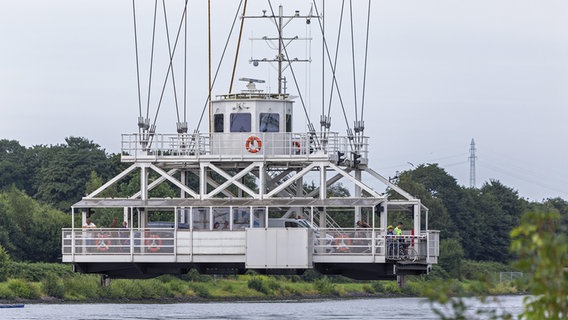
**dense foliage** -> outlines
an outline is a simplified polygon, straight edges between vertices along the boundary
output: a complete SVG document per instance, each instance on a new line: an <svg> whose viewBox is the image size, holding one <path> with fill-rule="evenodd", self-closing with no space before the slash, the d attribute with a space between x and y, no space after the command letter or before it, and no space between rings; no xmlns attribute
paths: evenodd
<svg viewBox="0 0 568 320"><path fill-rule="evenodd" d="M511 233L513 240L512 251L519 255L519 259L516 263L520 270L531 274L528 284L528 289L533 295L526 298L524 317L530 319L566 319L568 315L568 269L568 236L559 223L560 215L556 212L538 212L527 212L523 217L521 225L514 229Z"/></svg>
<svg viewBox="0 0 568 320"><path fill-rule="evenodd" d="M566 227L568 220L568 202L559 198L548 199L542 203L531 203L524 199L519 197L517 191L504 185L498 181L494 180L487 182L479 189L469 188L458 185L456 180L435 164L419 165L415 170L403 172L400 176L398 185L421 200L429 209L429 229L441 230L441 245L449 245L443 241L452 239L458 242L451 242L452 248L463 250L463 257L467 259L496 261L504 263L510 261L514 254L509 251L511 243L509 234L520 222L521 215L528 210L541 208L557 210L561 215L562 226ZM444 263L444 250L439 250L442 254L441 259ZM452 250L447 250L453 255L460 251Z"/></svg>

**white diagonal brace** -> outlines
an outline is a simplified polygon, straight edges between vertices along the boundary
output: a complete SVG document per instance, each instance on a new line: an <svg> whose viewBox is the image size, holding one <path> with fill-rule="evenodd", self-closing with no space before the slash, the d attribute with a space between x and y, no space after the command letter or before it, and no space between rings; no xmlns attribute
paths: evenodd
<svg viewBox="0 0 568 320"><path fill-rule="evenodd" d="M373 176L378 179L386 185L394 190L402 196L406 198L408 200L415 200L417 199L405 191L403 189L392 183L387 179L378 173L373 170L369 168L364 169L364 170Z"/></svg>
<svg viewBox="0 0 568 320"><path fill-rule="evenodd" d="M216 188L217 187L220 185L208 176L205 181L211 185ZM199 177L200 173L199 172L201 170L188 170L188 172L190 172L198 177ZM235 197L235 195L226 190L223 191L223 195L224 194L228 197ZM198 172L194 172L197 171L199 171Z"/></svg>
<svg viewBox="0 0 568 320"><path fill-rule="evenodd" d="M219 183L218 183L211 178L209 177L207 177L207 183L214 187L215 188L219 187ZM221 192L228 197L235 197L235 195L230 192L229 191L225 189L226 190L222 190Z"/></svg>
<svg viewBox="0 0 568 320"><path fill-rule="evenodd" d="M369 187L365 184L360 181L359 181L349 174L337 166L333 164L330 162L328 164L330 168L334 169L334 170L350 180L356 185L360 187L368 192L373 196L375 197L382 198L382 196L376 192L376 191Z"/></svg>
<svg viewBox="0 0 568 320"><path fill-rule="evenodd" d="M310 172L316 165L316 163L312 163L303 169L288 180L281 184L279 186L268 193L265 198L270 198L276 194L277 194L296 181L296 180Z"/></svg>
<svg viewBox="0 0 568 320"><path fill-rule="evenodd" d="M267 188L272 188L276 186L283 181L280 181L290 174L291 173L295 171L292 169L288 169L273 177L270 178L272 179L267 179L266 184ZM281 192L287 196L293 196L290 192L286 190L282 190Z"/></svg>
<svg viewBox="0 0 568 320"><path fill-rule="evenodd" d="M129 167L100 187L85 197L86 199L90 199L94 197L107 188L113 185L119 181L131 172L138 167L137 164L134 164Z"/></svg>
<svg viewBox="0 0 568 320"><path fill-rule="evenodd" d="M340 180L340 179L344 176L338 173L336 175L326 181L326 188L331 185ZM318 187L316 188L308 194L305 196L309 197L313 197L319 194L319 191L320 187ZM349 168L345 171L348 172L349 172L353 169Z"/></svg>
<svg viewBox="0 0 568 320"><path fill-rule="evenodd" d="M159 178L155 180L147 186L148 191L150 191L166 180L166 178L162 176L159 177ZM128 198L132 199L135 199L140 198L141 194L141 190L130 197ZM166 173L171 176L176 172L179 171L176 169L172 169Z"/></svg>
<svg viewBox="0 0 568 320"><path fill-rule="evenodd" d="M234 176L231 176L225 172L225 171L210 163L207 163L206 165L225 178L228 180L210 193L204 198L208 198L215 194L219 192L219 189L224 188L232 184L233 184L257 200L259 197L259 195L249 188L237 180L252 171L259 163L254 162Z"/></svg>
<svg viewBox="0 0 568 320"><path fill-rule="evenodd" d="M199 195L182 183L176 179L160 168L152 164L150 164L150 168L175 185L194 198L198 199Z"/></svg>

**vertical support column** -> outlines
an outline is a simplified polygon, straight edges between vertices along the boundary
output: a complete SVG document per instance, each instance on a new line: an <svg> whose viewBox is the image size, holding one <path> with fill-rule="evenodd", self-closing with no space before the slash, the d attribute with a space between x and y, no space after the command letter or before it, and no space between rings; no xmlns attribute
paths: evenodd
<svg viewBox="0 0 568 320"><path fill-rule="evenodd" d="M123 210L123 222L125 221L129 221L129 207L124 207ZM131 226L129 225L133 222L129 222L128 225Z"/></svg>
<svg viewBox="0 0 568 320"><path fill-rule="evenodd" d="M249 228L253 228L254 224L254 219L253 208L251 205L249 208Z"/></svg>
<svg viewBox="0 0 568 320"><path fill-rule="evenodd" d="M421 232L420 228L421 224L421 215L420 217L421 205L420 200L417 200L417 204L413 205L414 225L413 227L415 236L416 235L419 235Z"/></svg>
<svg viewBox="0 0 568 320"><path fill-rule="evenodd" d="M187 186L187 171L185 170L181 170L180 173L180 181L183 185ZM184 190L182 189L180 189L180 198L186 198L186 194Z"/></svg>
<svg viewBox="0 0 568 320"><path fill-rule="evenodd" d="M204 198L207 193L207 174L206 167L205 163L201 162L200 163L200 171L199 180L200 200L204 200Z"/></svg>
<svg viewBox="0 0 568 320"><path fill-rule="evenodd" d="M426 209L425 214L425 231L429 230L429 224L428 226L429 220L429 209Z"/></svg>
<svg viewBox="0 0 568 320"><path fill-rule="evenodd" d="M320 172L320 186L319 195L321 200L323 200L327 198L327 194L326 175L326 169L325 165L321 165L319 166Z"/></svg>
<svg viewBox="0 0 568 320"><path fill-rule="evenodd" d="M147 200L148 198L148 167L144 165L141 165L140 170L141 168L140 178L140 182L141 200Z"/></svg>
<svg viewBox="0 0 568 320"><path fill-rule="evenodd" d="M147 226L147 212L145 208L139 208L138 214L139 216L139 228L146 228Z"/></svg>
<svg viewBox="0 0 568 320"><path fill-rule="evenodd" d="M356 205L355 209L354 226L356 222L361 220L361 207L357 206ZM362 190L360 186L356 184L355 183L354 192L354 197L356 198L360 198L362 194ZM357 168L355 168L355 180L361 182L362 176L362 171Z"/></svg>
<svg viewBox="0 0 568 320"><path fill-rule="evenodd" d="M326 169L325 165L320 165L320 199L324 200L327 196L326 173ZM322 207L320 214L319 228L325 228L327 227L326 223L327 217L326 208ZM320 237L325 237L325 232L321 233L320 232Z"/></svg>
<svg viewBox="0 0 568 320"><path fill-rule="evenodd" d="M386 230L388 222L388 201L385 201L380 204L380 205L383 209L381 213L380 211L380 227Z"/></svg>
<svg viewBox="0 0 568 320"><path fill-rule="evenodd" d="M303 184L303 177L301 177L296 180L296 196L299 197L303 197L304 193ZM294 215L295 217L302 216L303 218L303 208L298 207L294 209ZM298 172L297 170L296 175Z"/></svg>
<svg viewBox="0 0 568 320"><path fill-rule="evenodd" d="M259 173L259 185L258 190L259 188L259 198L262 199L264 198L266 181L266 175L264 162L262 163L260 163L258 167ZM244 183L244 176L243 178L243 185Z"/></svg>
<svg viewBox="0 0 568 320"><path fill-rule="evenodd" d="M141 200L147 200L148 198L148 164L141 164L140 167L141 172L140 175L140 184Z"/></svg>
<svg viewBox="0 0 568 320"><path fill-rule="evenodd" d="M76 239L75 225L74 220L75 210L73 206L71 208L72 219L71 232L71 253L73 257L75 254L75 248L76 242L75 237Z"/></svg>
<svg viewBox="0 0 568 320"><path fill-rule="evenodd" d="M406 275L398 275L397 278L397 284L398 284L400 288L405 288L406 286Z"/></svg>
<svg viewBox="0 0 568 320"><path fill-rule="evenodd" d="M108 275L104 274L101 274L100 282L100 286L103 287L109 287L111 283L111 279Z"/></svg>
<svg viewBox="0 0 568 320"><path fill-rule="evenodd" d="M296 196L301 197L302 197L304 193L303 184L303 177L301 177L296 180Z"/></svg>
<svg viewBox="0 0 568 320"><path fill-rule="evenodd" d="M84 209L82 209L81 225L83 226L86 225L87 214L88 210ZM74 223L74 219L73 218L72 223Z"/></svg>

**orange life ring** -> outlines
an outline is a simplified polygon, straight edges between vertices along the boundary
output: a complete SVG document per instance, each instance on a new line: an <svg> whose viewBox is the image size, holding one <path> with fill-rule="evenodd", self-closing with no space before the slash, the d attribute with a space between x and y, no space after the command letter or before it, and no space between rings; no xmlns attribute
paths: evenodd
<svg viewBox="0 0 568 320"><path fill-rule="evenodd" d="M159 252L162 246L162 239L157 235L151 235L150 237L145 240L145 244L150 252Z"/></svg>
<svg viewBox="0 0 568 320"><path fill-rule="evenodd" d="M251 153L256 153L260 151L262 146L262 142L261 139L255 136L250 136L246 141L245 146L246 150Z"/></svg>
<svg viewBox="0 0 568 320"><path fill-rule="evenodd" d="M349 252L352 244L351 238L346 235L341 234L335 238L334 243L337 251L342 253Z"/></svg>
<svg viewBox="0 0 568 320"><path fill-rule="evenodd" d="M301 153L301 145L299 141L292 141L293 153L297 155Z"/></svg>
<svg viewBox="0 0 568 320"><path fill-rule="evenodd" d="M109 236L105 234L98 234L97 237L97 250L100 252L104 252L108 251L110 246L111 242L110 240L105 240L110 237Z"/></svg>

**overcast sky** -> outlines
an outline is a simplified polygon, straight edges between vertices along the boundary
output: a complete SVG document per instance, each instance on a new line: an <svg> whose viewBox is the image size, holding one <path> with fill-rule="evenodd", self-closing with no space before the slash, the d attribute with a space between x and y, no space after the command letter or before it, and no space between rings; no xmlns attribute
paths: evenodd
<svg viewBox="0 0 568 320"><path fill-rule="evenodd" d="M469 150L471 139L475 139L477 149L476 182L478 187L493 178L518 191L519 195L534 200L559 196L568 200L568 0L373 0L371 38L365 116L366 134L371 137L370 166L387 177L424 163L438 163L463 185L469 185ZM81 136L92 140L111 153L120 153L121 134L137 132L138 105L131 0L0 0L0 139L13 139L25 146L63 143L66 136ZM190 77L192 106L189 112L190 131L194 130L207 87L206 58L205 0L190 0L190 15L199 27L192 27L190 33L194 40L190 46L192 62L200 64ZM218 59L238 1L213 0L215 30L224 32L212 44ZM262 46L247 39L264 35L257 30L245 32L242 54L245 63L239 67L237 77L258 76L258 70L246 63L252 54L262 54ZM318 129L319 116L318 85L312 84L309 112ZM288 13L297 8L306 14L309 7L299 0L282 1ZM364 26L365 15L360 14L368 1L355 0L358 27ZM141 15L140 26L144 30L143 13L152 8L152 1L137 1ZM250 1L250 13L259 14L261 8L268 9L267 1ZM158 133L175 133L175 118L172 114L169 126L158 126ZM315 63L306 70L312 70L311 82L317 82L320 72ZM314 60L319 59L320 45L314 39L311 54ZM227 83L228 69L224 69L219 83ZM339 0L328 0L326 7L339 6ZM333 119L334 126L343 121L338 113ZM296 102L296 118L304 113ZM312 23L312 37L317 35L316 25ZM141 43L150 38L141 31ZM299 30L308 36L308 28L303 26ZM173 6L184 1L167 0ZM216 94L225 93L226 89L218 88ZM360 41L364 33L357 33ZM266 85L274 89L274 82ZM344 127L336 130L344 134Z"/></svg>

